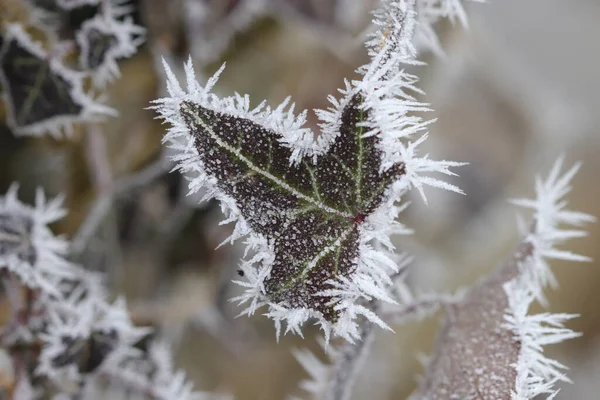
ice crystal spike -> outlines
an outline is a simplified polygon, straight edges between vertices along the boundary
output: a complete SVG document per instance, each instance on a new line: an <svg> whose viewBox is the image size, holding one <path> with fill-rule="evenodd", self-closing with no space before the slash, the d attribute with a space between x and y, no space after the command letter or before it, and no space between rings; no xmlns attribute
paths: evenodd
<svg viewBox="0 0 600 400"><path fill-rule="evenodd" d="M0 213L0 255L7 256L14 254L18 259L31 265L35 265L37 258L37 252L32 242L33 227L34 221L30 218L23 215L13 215L5 213Z"/></svg>
<svg viewBox="0 0 600 400"><path fill-rule="evenodd" d="M356 272L362 223L382 203L386 191L404 172L403 164L399 164L380 174L381 154L377 147L378 137L363 138L366 129L360 125L366 120L366 112L358 108L362 100L357 96L344 108L339 134L327 153L317 159L316 164L307 159L296 165L290 165L291 149L281 143L277 133L247 119L211 110L189 101L181 104L182 117L194 139L199 156L207 173L217 179L218 188L234 199L246 221L254 231L266 237L273 247L275 253L269 277L264 281L265 293L271 301L293 308L308 308L318 312L328 321L335 322L338 317L332 297L319 294L332 289L330 281L350 278Z"/></svg>
<svg viewBox="0 0 600 400"><path fill-rule="evenodd" d="M32 41L20 25L11 25L7 30L7 34L0 52L0 82L5 89L4 97L8 107L8 124L17 134L38 135L47 132L59 135L62 129L70 129L72 123L76 122L97 120L100 114L114 114L113 109L97 104L83 92L83 75L64 67L58 60L51 57L36 43Z"/></svg>
<svg viewBox="0 0 600 400"><path fill-rule="evenodd" d="M20 202L17 198L17 186L13 185L5 196L0 196L0 270L5 268L15 274L26 285L35 289L40 288L46 292L56 294L55 284L59 278L73 278L75 271L74 266L65 259L68 244L63 240L54 236L47 225L63 217L65 212L61 207L61 198L47 202L42 192L38 192L35 207L30 207Z"/></svg>

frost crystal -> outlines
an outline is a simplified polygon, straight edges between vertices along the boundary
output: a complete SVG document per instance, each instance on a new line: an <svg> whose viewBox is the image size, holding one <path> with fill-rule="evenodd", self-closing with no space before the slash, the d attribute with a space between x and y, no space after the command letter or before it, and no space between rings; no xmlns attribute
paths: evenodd
<svg viewBox="0 0 600 400"><path fill-rule="evenodd" d="M136 25L128 18L123 21L116 20L106 15L99 15L85 22L77 33L77 41L81 49L79 61L81 67L92 72L95 86L100 87L120 76L117 59L129 57L135 54L138 47L144 40L145 29Z"/></svg>
<svg viewBox="0 0 600 400"><path fill-rule="evenodd" d="M577 164L561 176L562 158L556 162L545 182L538 177L536 184L536 200L518 199L514 203L534 210L534 227L524 241L531 245L532 251L528 258L521 263L521 274L504 286L509 302L509 307L506 317L506 327L512 330L521 344L521 349L516 367L516 387L511 396L512 400L524 400L534 398L539 395L549 395L554 398L558 390L553 387L559 381L570 382L563 372L566 367L560 363L543 355L543 346L561 342L580 335L571 330L563 327L564 323L576 315L546 313L529 315L528 311L531 304L537 299L544 304L543 289L547 284L556 285L556 281L548 264L548 260L555 259L582 262L591 259L555 247L570 239L586 236L586 231L579 229L561 229L559 225L570 225L578 228L596 219L589 215L568 210L565 196L571 191L570 182L581 165Z"/></svg>
<svg viewBox="0 0 600 400"><path fill-rule="evenodd" d="M383 252L374 250L375 243L380 242L391 248L388 236L400 227L394 220L399 210L397 203L408 188L417 187L424 197L423 186L428 185L460 192L458 188L423 174L433 172L452 175L448 168L461 164L418 157L418 147L428 135L423 132L427 123L411 112L427 110L427 106L415 100L410 93L419 93L414 85L418 79L402 71L402 63L415 63L410 42L415 22L414 1L388 3L377 16L376 24L381 28L368 43L372 62L360 69L364 79L347 84L341 99L330 98L333 105L328 111L318 110L322 131L317 140L309 128L304 127L306 113L295 116L288 99L274 110L262 104L251 110L248 95L220 98L211 92L222 69L203 87L196 81L191 61L186 64L187 90L183 90L167 65L169 98L157 100L154 107L171 127L164 141L178 151L179 170L194 176L189 188L194 191L205 185L210 189L208 197L216 197L222 201L231 221L237 221L231 240L250 234L249 247L255 255L241 266L247 281L239 283L248 289L238 300L249 305L245 312L251 315L259 306L267 305L279 333L282 321L288 322L286 330L301 333L300 326L310 318L316 319L327 336L332 332L349 340L359 337L356 320L361 315L381 326L386 326L375 314L361 303L374 299L392 302L386 291L391 282L389 274L398 268Z"/></svg>
<svg viewBox="0 0 600 400"><path fill-rule="evenodd" d="M55 286L60 278L74 277L75 267L67 261L65 257L68 249L68 242L54 236L47 225L65 216L65 211L61 206L62 200L59 198L47 203L42 191L37 192L35 207L26 206L17 199L17 186L13 185L5 196L0 198L0 268L5 268L17 275L24 284L32 288L39 288L50 293L56 293Z"/></svg>
<svg viewBox="0 0 600 400"><path fill-rule="evenodd" d="M146 329L134 327L130 322L124 302L118 301L113 305L91 298L86 301L77 303L77 309L72 309L73 313L65 312L52 314L47 334L40 335L44 344L40 357L40 361L36 373L50 377L59 382L61 377L67 377L71 381L79 382L82 376L96 372L102 369L107 371L119 369L119 363L128 357L136 356L138 351L132 346L150 332Z"/></svg>
<svg viewBox="0 0 600 400"><path fill-rule="evenodd" d="M415 34L415 43L417 47L429 50L439 55L443 55L444 52L433 26L445 17L453 23L458 20L463 27L468 27L467 15L464 9L465 0L417 0L416 4L418 27ZM470 0L476 2L482 2L486 0Z"/></svg>
<svg viewBox="0 0 600 400"><path fill-rule="evenodd" d="M47 132L59 137L63 129L69 134L73 123L98 121L101 116L114 114L113 110L97 103L83 91L84 74L65 68L59 60L48 55L39 44L33 41L20 25L15 24L8 27L0 53L0 82L4 88L4 97L8 113L7 119L9 127L18 135L41 135Z"/></svg>

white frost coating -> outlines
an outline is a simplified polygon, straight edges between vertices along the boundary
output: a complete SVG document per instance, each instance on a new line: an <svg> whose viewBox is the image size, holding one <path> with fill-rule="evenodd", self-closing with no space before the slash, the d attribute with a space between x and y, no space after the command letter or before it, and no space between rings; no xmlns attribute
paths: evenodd
<svg viewBox="0 0 600 400"><path fill-rule="evenodd" d="M121 76L117 61L118 59L130 57L136 53L138 47L144 42L146 30L142 27L134 24L131 18L126 18L122 21L116 20L113 16L98 14L93 18L85 21L76 35L76 39L81 49L80 53L79 62L80 66L85 70L91 70L94 86L102 89L106 84ZM103 63L94 69L90 68L87 61L87 56L91 50L89 40L90 31L98 31L105 35L113 35L116 41L105 53Z"/></svg>
<svg viewBox="0 0 600 400"><path fill-rule="evenodd" d="M324 350L327 355L327 362L322 361L311 351L307 349L293 349L293 355L306 372L310 374L310 379L306 379L300 382L299 387L316 398L323 395L331 381L332 377L332 366L339 354L339 349L329 347L325 341L319 340L320 347Z"/></svg>
<svg viewBox="0 0 600 400"><path fill-rule="evenodd" d="M449 168L464 165L464 163L430 160L427 155L418 157L418 146L427 139L426 126L435 121L425 121L412 113L430 111L429 105L416 100L411 93L424 94L416 85L418 78L404 71L403 66L419 64L415 57L416 51L413 46L412 42L416 24L415 0L404 1L384 1L382 9L377 12L373 24L379 28L366 43L371 57L371 63L358 69L364 78L346 84L346 88L340 91L343 96L341 101L329 96L333 107L327 110L318 110L317 114L321 120L322 138L313 147L313 154L306 145L304 152L308 156L325 152L337 133L339 128L342 111L355 94L360 93L364 100L361 106L365 111L369 111L369 118L364 124L366 130L365 137L376 135L380 138L379 147L383 154L382 167L383 171L400 162L405 162L406 174L399 185L395 185L390 195L395 202L408 188L415 187L425 201L424 185L462 193L458 187L423 174L439 173L451 176L455 175Z"/></svg>
<svg viewBox="0 0 600 400"><path fill-rule="evenodd" d="M58 388L70 394L73 388L69 385L80 386L80 396L87 399L122 398L137 398L132 392L140 392L140 398L149 395L160 400L196 400L220 398L193 391L193 385L186 380L183 372L174 370L170 351L166 343L152 342L146 354L136 347L137 343L152 332L151 328L136 327L131 321L124 301L118 298L112 305L101 298L91 296L74 304L70 310L57 302L51 304L50 319L46 333L39 335L43 345L35 373L50 378ZM84 374L79 372L77 361L63 366L56 366L53 360L66 354L73 354L73 360L84 355L70 353L63 339L68 338L75 342L85 343L98 335L106 335L105 340L109 347L105 350L100 346L96 351L107 351L100 365L91 373ZM73 399L78 398L74 393Z"/></svg>
<svg viewBox="0 0 600 400"><path fill-rule="evenodd" d="M191 384L186 382L182 373L173 371L171 363L166 363L167 351L163 346L159 349L150 348L148 361L134 345L142 338L150 334L152 329L135 327L130 318L124 301L119 299L112 303L108 303L101 276L70 263L65 259L69 246L68 241L55 237L47 226L65 216L66 212L62 205L62 197L47 201L41 189L36 194L35 206L31 207L20 202L17 197L17 186L13 184L5 196L0 197L0 268L5 269L4 284L15 314L23 311L14 303L19 303L21 284L37 290L25 323L18 318L4 326L5 343L41 343L42 347L35 373L50 378L58 388L70 392L80 387L85 393L81 398L121 398L116 395L106 397L106 377L118 387L121 396L128 391L123 387L132 385L146 393L149 389L158 400L185 400L215 398L204 394L193 392ZM84 344L80 347L74 346L75 352L67 352L65 338L71 338L85 343L93 332L114 335L114 346L96 370L83 376L79 372L77 366L80 357L87 357ZM29 245L35 251L34 264L18 257ZM58 356L64 359L66 365L58 366L52 361ZM148 363L156 363L154 375L148 375ZM93 390L98 377L104 392ZM64 394L63 398L69 399L70 395ZM13 297L15 289L20 293Z"/></svg>
<svg viewBox="0 0 600 400"><path fill-rule="evenodd" d="M98 371L120 370L119 365L125 358L137 356L139 351L132 346L143 337L150 333L149 329L134 327L130 321L124 301L118 300L112 305L92 299L88 301L82 301L77 306L77 313L72 315L59 315L55 313L50 314L51 319L46 333L39 335L43 345L39 358L39 363L36 369L36 374L46 376L57 382L81 382L82 378L77 370L77 362L62 368L58 368L54 365L52 360L65 353L64 337L85 341L95 332L101 332L109 335L112 330L120 336L115 342L116 346L102 363Z"/></svg>
<svg viewBox="0 0 600 400"><path fill-rule="evenodd" d="M68 136L72 134L73 123L102 121L102 116L113 116L118 115L114 109L98 103L83 90L83 80L86 74L66 68L57 58L52 57L42 49L40 43L33 41L20 24L11 24L6 28L4 39L4 45L0 52L0 60L2 59L10 44L14 39L22 47L40 59L49 60L49 66L52 72L65 80L72 86L69 94L74 102L83 108L78 115L55 115L50 118L24 126L18 126L15 116L17 111L11 101L8 89L10 82L0 67L0 82L4 88L3 98L7 107L7 124L16 135L25 135L40 136L48 132L55 137L60 138L63 132Z"/></svg>
<svg viewBox="0 0 600 400"><path fill-rule="evenodd" d="M592 216L566 209L567 203L564 197L571 191L570 182L581 165L577 164L561 176L562 160L558 159L546 180L536 179L536 199L517 199L514 203L534 210L534 227L525 240L531 244L532 253L520 266L522 272L517 278L505 284L505 290L510 304L506 316L506 327L514 331L516 337L521 343L521 350L516 368L517 374L515 389L511 396L511 400L528 400L540 395L548 395L551 399L559 392L554 386L558 381L570 382L563 372L567 368L560 363L543 355L543 346L556 343L579 336L579 334L563 327L564 323L575 316L568 314L557 314L547 313L528 315L529 306L536 300L541 301L544 305L543 289L548 283L555 286L556 282L546 260L555 259L574 261L590 261L589 258L555 248L568 239L586 236L586 231L579 229L560 229L558 225L565 224L578 228L587 223L594 221Z"/></svg>
<svg viewBox="0 0 600 400"><path fill-rule="evenodd" d="M389 235L396 233L407 233L406 228L394 221L401 210L396 204L409 188L416 187L424 198L423 186L427 185L462 193L457 187L423 174L432 172L454 175L449 169L462 163L430 160L427 155L419 158L417 148L427 137L424 128L430 123L409 114L428 110L428 105L418 102L409 93L421 93L415 86L417 78L404 72L402 64L417 64L411 42L415 24L414 0L386 3L375 22L380 28L367 43L372 59L371 63L359 69L363 76L362 80L347 82L340 101L330 96L332 107L328 110L316 110L321 122L322 133L316 140L314 133L305 127L306 111L295 117L288 98L274 110L263 103L251 110L248 94L221 98L211 92L223 67L202 87L196 80L191 60L185 64L187 89L182 88L169 66L165 64L169 97L157 100L152 108L158 111L162 120L171 125L163 140L176 154L177 169L190 177L190 194L204 187L207 193L205 197L219 199L228 222L237 222L229 242L249 234L246 249L255 255L240 265L246 279L238 283L247 290L235 299L248 307L241 313L250 315L263 306L268 306L267 316L274 320L278 336L282 330L282 323L286 323L285 332L301 333L301 326L312 318L322 327L327 341L332 333L351 341L359 340L360 334L356 320L361 315L378 325L389 329L377 315L358 303L375 299L394 302L385 289L391 285L390 274L398 270L392 258L373 246L378 242L393 250ZM360 227L360 242L357 272L350 278L331 283L332 289L319 294L334 297L332 304L341 313L335 325L326 321L320 313L304 308L292 309L270 302L265 295L264 281L269 275L275 252L265 238L252 231L242 216L234 199L217 189L216 182L205 171L191 135L180 114L180 103L187 101L216 112L247 119L280 134L280 142L291 149L290 164L295 164L306 158L314 160L327 151L339 133L341 114L344 107L359 93L363 101L362 108L368 111L369 118L365 125L365 136L377 135L381 140L379 148L382 152L382 171L403 161L407 173L387 191L383 203Z"/></svg>
<svg viewBox="0 0 600 400"><path fill-rule="evenodd" d="M58 237L54 236L48 225L62 218L67 213L62 206L63 201L60 197L48 202L40 189L36 194L35 208L20 202L17 197L18 186L13 184L5 196L0 198L0 216L4 217L9 216L21 217L30 220L32 224L30 235L22 231L22 238L17 238L13 235L0 231L0 240L13 241L19 239L25 241L20 246L31 246L35 252L35 261L32 265L28 261L20 259L16 253L8 251L6 255L0 253L0 268L5 268L17 275L24 284L32 288L39 288L48 293L57 294L56 285L59 278L76 277L76 267L67 260L68 242Z"/></svg>

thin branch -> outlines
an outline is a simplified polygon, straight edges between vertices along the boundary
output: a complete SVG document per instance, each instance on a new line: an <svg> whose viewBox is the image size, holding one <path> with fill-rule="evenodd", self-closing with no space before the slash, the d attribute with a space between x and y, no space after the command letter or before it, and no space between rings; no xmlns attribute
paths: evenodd
<svg viewBox="0 0 600 400"><path fill-rule="evenodd" d="M374 324L368 320L364 319L360 326L362 341L355 343L346 343L336 356L336 360L332 368L331 380L321 399L324 400L345 400L349 399L352 392L353 385L358 372L362 366L369 352L374 339Z"/></svg>
<svg viewBox="0 0 600 400"><path fill-rule="evenodd" d="M104 219L111 209L115 200L117 198L139 189L151 183L161 176L165 174L170 170L172 165L170 161L161 157L139 171L115 180L109 188L99 195L91 207L89 212L73 239L70 252L74 255L80 255L85 249L90 240L96 232Z"/></svg>
<svg viewBox="0 0 600 400"><path fill-rule="evenodd" d="M405 304L398 310L391 310L381 313L382 320L391 325L400 325L405 323L411 319L424 317L436 312L440 308L448 307L453 305L456 303L456 299L452 296L440 294L429 294L416 299L412 302Z"/></svg>
<svg viewBox="0 0 600 400"><path fill-rule="evenodd" d="M102 193L110 187L112 183L112 173L107 148L106 138L100 126L96 124L91 124L86 128L85 141L85 149L87 156L88 167L90 171L92 181L98 192Z"/></svg>

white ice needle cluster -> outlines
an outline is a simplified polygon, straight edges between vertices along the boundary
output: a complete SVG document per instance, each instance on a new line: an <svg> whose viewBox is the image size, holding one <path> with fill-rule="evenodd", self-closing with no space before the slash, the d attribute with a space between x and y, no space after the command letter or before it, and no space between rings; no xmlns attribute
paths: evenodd
<svg viewBox="0 0 600 400"><path fill-rule="evenodd" d="M41 136L47 133L59 138L64 134L68 136L72 133L74 124L86 122L99 122L106 116L116 116L115 110L100 103L85 88L85 73L66 67L61 59L43 48L41 43L35 40L18 24L10 24L3 33L3 44L0 48L0 83L4 89L2 94L7 110L7 124L16 135Z"/></svg>
<svg viewBox="0 0 600 400"><path fill-rule="evenodd" d="M358 92L365 98L361 108L369 112L370 118L363 124L367 130L363 137L376 136L380 139L379 146L383 154L381 168L385 170L398 162L403 162L406 166L406 174L402 182L395 186L395 201L408 189L412 187L417 189L425 201L424 185L462 193L459 188L442 180L431 177L431 172L452 176L456 175L449 168L466 165L460 162L431 160L428 154L420 156L418 148L428 137L426 130L427 126L436 121L423 119L414 113L431 111L428 104L419 101L413 96L424 94L416 85L419 78L404 71L406 66L421 64L415 57L416 50L413 44L414 34L417 27L418 14L415 0L403 0L401 1L382 1L382 7L375 12L374 25L379 27L370 37L366 43L371 59L370 63L358 69L364 77L347 85L346 89L339 91L344 95L340 100L330 97L333 106L327 110L316 110L322 122L321 127L323 132L316 150L317 154L326 150L339 128L343 109Z"/></svg>
<svg viewBox="0 0 600 400"><path fill-rule="evenodd" d="M592 216L567 209L567 202L564 198L571 190L570 182L579 168L579 163L561 176L562 159L558 159L545 181L538 177L536 181L536 199L514 199L515 204L534 210L534 225L524 242L531 244L531 255L520 264L521 274L504 286L509 302L509 309L506 315L506 327L512 330L521 346L518 362L516 366L517 375L515 389L511 396L511 400L526 400L536 398L540 395L547 395L553 398L558 391L554 385L560 381L570 382L563 371L567 368L560 363L545 356L543 352L544 346L557 343L580 335L565 327L564 323L575 315L546 313L536 314L528 314L530 306L535 300L545 303L543 289L547 284L556 285L555 279L548 265L548 261L554 259L579 262L591 260L589 258L556 248L569 239L586 236L586 231L579 228L595 220ZM564 224L575 228L563 229Z"/></svg>
<svg viewBox="0 0 600 400"><path fill-rule="evenodd" d="M145 28L134 24L130 17L125 17L122 22L109 12L97 14L94 18L85 21L76 35L76 39L80 47L79 65L92 75L92 81L96 87L103 88L106 84L121 76L117 61L123 58L131 57L136 53L138 48L145 40Z"/></svg>
<svg viewBox="0 0 600 400"><path fill-rule="evenodd" d="M54 236L48 225L64 217L66 213L62 206L62 199L58 198L47 202L43 192L38 189L34 207L21 203L17 198L18 186L13 184L4 197L0 197L0 269L6 269L16 275L26 285L34 289L39 288L43 291L53 294L58 292L56 287L60 279L75 277L76 267L67 260L68 242L62 238Z"/></svg>
<svg viewBox="0 0 600 400"><path fill-rule="evenodd" d="M84 393L82 398L93 399L107 398L93 388L105 387L107 382L121 393L134 392L152 394L153 398L164 400L189 400L207 398L193 391L181 372L173 371L172 364L163 345L158 351L153 344L146 352L138 344L151 333L151 329L136 327L131 320L124 301L109 302L100 276L67 261L69 242L53 234L48 225L57 221L67 214L62 205L62 198L47 201L42 191L38 190L33 208L21 202L17 197L17 186L13 185L5 196L0 197L0 270L4 287L13 308L13 319L2 328L2 346L9 347L17 344L22 346L42 344L38 354L32 351L36 367L35 374L49 379L64 399L79 398L77 393ZM40 396L32 395L32 399L42 398L44 389L33 385L34 392L41 392ZM31 289L29 296L21 296L23 287ZM44 380L29 380L40 383Z"/></svg>

